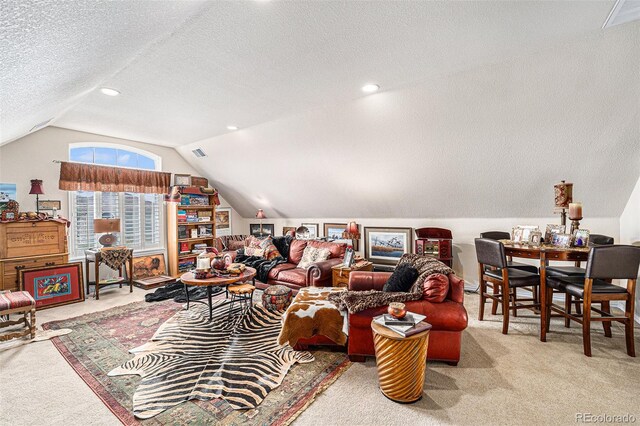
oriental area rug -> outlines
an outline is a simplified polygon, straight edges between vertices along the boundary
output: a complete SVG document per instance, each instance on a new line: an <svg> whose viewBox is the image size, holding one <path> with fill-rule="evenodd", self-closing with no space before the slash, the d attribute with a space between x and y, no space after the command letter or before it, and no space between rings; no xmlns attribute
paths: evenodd
<svg viewBox="0 0 640 426"><path fill-rule="evenodd" d="M213 424L236 425L244 424L277 425L289 424L313 401L315 397L338 378L350 365L344 353L325 351L297 352L286 346L281 348L275 343L280 329L280 314L269 312L257 304L250 315L227 320L228 306L215 308L213 323L208 323L208 307L201 305L192 305L188 312L179 304L167 301L153 304L138 302L71 319L44 324L44 329L70 328L72 333L51 340L73 368L114 414L125 424Z"/></svg>

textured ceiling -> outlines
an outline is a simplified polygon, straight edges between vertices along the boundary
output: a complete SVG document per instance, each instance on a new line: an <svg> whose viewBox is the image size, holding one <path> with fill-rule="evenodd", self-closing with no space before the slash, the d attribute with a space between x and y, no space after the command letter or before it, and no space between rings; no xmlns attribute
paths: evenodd
<svg viewBox="0 0 640 426"><path fill-rule="evenodd" d="M436 75L446 74L564 42L600 27L613 5L613 0L594 2L280 2L248 1L199 3L134 1L105 2L9 1L0 2L2 10L0 55L2 98L2 142L24 135L33 125L53 117L56 126L148 142L174 146L226 133L227 125L234 124L244 128L314 108L346 102L361 96L360 87L368 81L378 82L384 90L399 88ZM117 88L123 95L111 99L91 90L100 85Z"/></svg>
<svg viewBox="0 0 640 426"><path fill-rule="evenodd" d="M381 92L346 103L307 112L177 148L181 154L219 187L227 200L246 217L253 217L257 208L263 208L269 217L315 218L348 217L356 218L515 217L551 217L553 209L553 184L563 179L574 183L574 200L584 202L585 217L619 217L640 174L640 22L584 36L579 40L512 59L437 78L399 90ZM209 156L197 160L190 151L201 147Z"/></svg>
<svg viewBox="0 0 640 426"><path fill-rule="evenodd" d="M145 1L105 2L0 1L0 144L25 135L33 125L53 117L52 125L174 147L222 190L224 195L245 217L263 207L271 217L534 217L550 215L551 185L561 179L572 180L589 216L619 216L640 171L640 24L632 23L600 30L615 1L569 2L488 1L484 2L149 2ZM366 82L379 83L382 91L365 97L359 89ZM117 88L123 95L107 98L94 89L103 86ZM189 150L201 146L209 156L197 161ZM238 132L227 132L227 124L241 127Z"/></svg>

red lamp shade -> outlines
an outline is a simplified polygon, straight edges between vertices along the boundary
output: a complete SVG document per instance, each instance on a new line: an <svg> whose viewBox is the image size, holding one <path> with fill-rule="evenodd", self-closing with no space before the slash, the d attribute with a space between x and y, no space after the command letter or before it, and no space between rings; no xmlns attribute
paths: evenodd
<svg viewBox="0 0 640 426"><path fill-rule="evenodd" d="M31 181L30 179L31 187L29 194L35 194L39 195L44 194L43 188L42 185L42 180L36 179L32 179Z"/></svg>
<svg viewBox="0 0 640 426"><path fill-rule="evenodd" d="M266 219L266 216L263 210L264 209L258 209L256 216L257 219Z"/></svg>
<svg viewBox="0 0 640 426"><path fill-rule="evenodd" d="M355 223L357 222L352 221L351 223L350 221L347 227L347 232L351 234L357 234L359 233L357 224Z"/></svg>

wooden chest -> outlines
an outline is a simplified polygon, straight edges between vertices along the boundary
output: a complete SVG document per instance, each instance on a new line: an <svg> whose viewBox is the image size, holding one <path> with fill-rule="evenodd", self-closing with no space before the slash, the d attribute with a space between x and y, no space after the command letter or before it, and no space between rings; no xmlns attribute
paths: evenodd
<svg viewBox="0 0 640 426"><path fill-rule="evenodd" d="M12 222L0 224L0 290L10 290L14 291L19 289L19 271L23 269L34 268L68 263L66 232L66 224L54 221L41 221L37 222Z"/></svg>
<svg viewBox="0 0 640 426"><path fill-rule="evenodd" d="M339 265L332 268L332 283L333 287L347 287L349 280L349 274L354 271L373 271L373 263L366 261L362 261L352 265L350 268L343 267Z"/></svg>

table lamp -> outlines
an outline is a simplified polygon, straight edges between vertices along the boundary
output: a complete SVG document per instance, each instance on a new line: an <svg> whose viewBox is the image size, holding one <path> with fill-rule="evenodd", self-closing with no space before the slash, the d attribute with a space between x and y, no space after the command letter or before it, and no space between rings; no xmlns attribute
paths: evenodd
<svg viewBox="0 0 640 426"><path fill-rule="evenodd" d="M569 204L573 202L572 195L573 183L567 183L563 180L559 183L554 185L555 199L555 212L560 212L561 216L561 225L566 226L567 209L569 208Z"/></svg>
<svg viewBox="0 0 640 426"><path fill-rule="evenodd" d="M111 247L117 242L117 238L112 232L120 232L120 219L94 219L94 233L105 233L99 238L98 242L104 246L102 247Z"/></svg>
<svg viewBox="0 0 640 426"><path fill-rule="evenodd" d="M256 214L256 218L260 220L260 236L262 236L263 235L262 220L266 218L266 216L264 213L263 209L258 209L257 213Z"/></svg>
<svg viewBox="0 0 640 426"><path fill-rule="evenodd" d="M36 210L38 214L39 212L39 195L44 194L43 188L42 185L42 180L36 179L32 179L31 181L30 179L31 187L29 194L35 194L36 196Z"/></svg>
<svg viewBox="0 0 640 426"><path fill-rule="evenodd" d="M343 238L352 240L352 245L355 245L354 241L360 239L360 233L358 227L358 226L355 221L350 221L352 222L349 222L346 228L345 232L343 232Z"/></svg>

